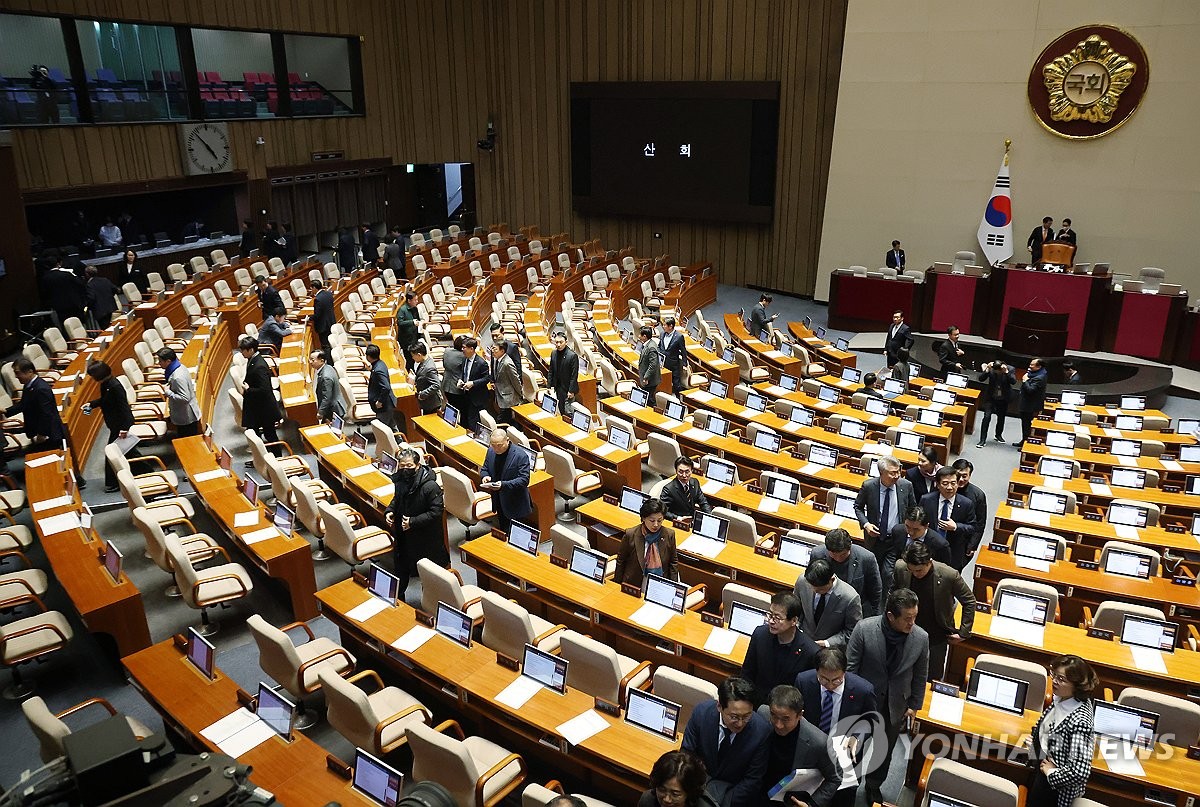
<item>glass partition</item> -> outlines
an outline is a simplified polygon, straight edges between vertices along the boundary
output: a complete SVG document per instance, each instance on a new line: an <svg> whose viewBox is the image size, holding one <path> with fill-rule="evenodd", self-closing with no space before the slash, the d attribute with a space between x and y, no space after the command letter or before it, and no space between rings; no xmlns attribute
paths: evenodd
<svg viewBox="0 0 1200 807"><path fill-rule="evenodd" d="M69 74L70 68L60 20L56 18L13 14L0 14L0 124L54 124L79 122L78 106Z"/></svg>
<svg viewBox="0 0 1200 807"><path fill-rule="evenodd" d="M271 117L278 115L279 95L275 79L271 34L264 32L206 29L192 29L192 37L204 119L223 119Z"/></svg>
<svg viewBox="0 0 1200 807"><path fill-rule="evenodd" d="M175 30L167 26L88 20L77 20L76 25L85 72L85 80L94 119L101 122L186 119L188 115L185 87L183 83Z"/></svg>
<svg viewBox="0 0 1200 807"><path fill-rule="evenodd" d="M353 90L351 80L350 43L348 39L337 37L294 35L288 34L284 38L292 111L293 116L354 114Z"/></svg>

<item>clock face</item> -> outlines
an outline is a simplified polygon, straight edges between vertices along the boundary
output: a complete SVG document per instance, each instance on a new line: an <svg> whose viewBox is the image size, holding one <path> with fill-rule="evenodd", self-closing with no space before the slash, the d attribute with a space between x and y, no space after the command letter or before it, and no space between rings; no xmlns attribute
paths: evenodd
<svg viewBox="0 0 1200 807"><path fill-rule="evenodd" d="M225 124L207 122L184 128L181 132L184 165L186 172L190 175L225 172L231 169L231 149L227 129Z"/></svg>

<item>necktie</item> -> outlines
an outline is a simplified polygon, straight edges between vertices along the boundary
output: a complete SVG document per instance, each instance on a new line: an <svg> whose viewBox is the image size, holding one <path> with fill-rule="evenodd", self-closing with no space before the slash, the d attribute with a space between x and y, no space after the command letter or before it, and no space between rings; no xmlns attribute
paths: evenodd
<svg viewBox="0 0 1200 807"><path fill-rule="evenodd" d="M826 600L826 594L819 594L814 610L814 625L819 625L821 619L825 608Z"/></svg>
<svg viewBox="0 0 1200 807"><path fill-rule="evenodd" d="M717 756L718 766L723 761L732 745L734 734L729 729L722 727L722 738L719 745Z"/></svg>
<svg viewBox="0 0 1200 807"><path fill-rule="evenodd" d="M883 495L883 500L881 508L880 532L886 534L889 529L890 501L892 491L890 487L885 487L882 489Z"/></svg>
<svg viewBox="0 0 1200 807"><path fill-rule="evenodd" d="M823 733L828 734L831 730L834 705L834 693L828 690L824 690L820 718L820 728Z"/></svg>
<svg viewBox="0 0 1200 807"><path fill-rule="evenodd" d="M942 506L941 520L945 521L949 519L949 512L950 504L949 500L943 499Z"/></svg>

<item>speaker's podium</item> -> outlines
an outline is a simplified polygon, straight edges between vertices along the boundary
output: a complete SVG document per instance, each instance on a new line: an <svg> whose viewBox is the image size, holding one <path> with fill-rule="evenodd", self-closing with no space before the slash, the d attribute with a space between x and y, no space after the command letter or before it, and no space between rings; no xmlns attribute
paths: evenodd
<svg viewBox="0 0 1200 807"><path fill-rule="evenodd" d="M1009 311L1001 345L1005 351L1026 356L1048 358L1062 357L1065 353L1068 337L1069 313L1046 312L1013 307Z"/></svg>

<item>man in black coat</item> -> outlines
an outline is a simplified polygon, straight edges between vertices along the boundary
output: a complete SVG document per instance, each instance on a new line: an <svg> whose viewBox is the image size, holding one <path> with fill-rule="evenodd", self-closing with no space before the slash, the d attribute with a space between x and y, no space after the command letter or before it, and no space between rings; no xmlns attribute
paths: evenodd
<svg viewBox="0 0 1200 807"><path fill-rule="evenodd" d="M298 259L298 242L290 223L283 223L280 238L282 244L279 256L285 265L289 265Z"/></svg>
<svg viewBox="0 0 1200 807"><path fill-rule="evenodd" d="M360 237L362 261L369 267L374 266L379 262L378 248L380 244L378 236L373 232L368 224L365 223L360 226L361 233Z"/></svg>
<svg viewBox="0 0 1200 807"><path fill-rule="evenodd" d="M886 365L890 367L895 364L900 349L910 349L913 343L911 329L904 320L904 313L897 309L893 314L892 323L887 332L885 340Z"/></svg>
<svg viewBox="0 0 1200 807"><path fill-rule="evenodd" d="M572 404L579 390L578 378L579 372L579 363L577 354L568 347L565 333L558 331L553 335L554 350L550 355L547 385L553 391L563 416L570 416L573 408Z"/></svg>
<svg viewBox="0 0 1200 807"><path fill-rule="evenodd" d="M971 483L974 468L973 463L964 457L960 457L952 463L958 477L958 493L971 500L975 513L975 531L973 540L976 546L980 544L987 531L989 519L986 493L978 486Z"/></svg>
<svg viewBox="0 0 1200 807"><path fill-rule="evenodd" d="M337 249L338 265L343 273L349 273L355 270L358 264L358 249L351 229L343 227L340 231Z"/></svg>
<svg viewBox="0 0 1200 807"><path fill-rule="evenodd" d="M279 457L282 453L281 447L269 444L278 442L276 426L281 419L281 413L272 386L273 373L265 358L258 352L258 340L251 336L242 336L237 347L247 361L244 380L242 428L256 431L272 453Z"/></svg>
<svg viewBox="0 0 1200 807"><path fill-rule="evenodd" d="M892 249L885 254L885 266L889 268L894 268L899 272L904 270L906 263L905 252L901 247L901 242L898 240L892 240Z"/></svg>
<svg viewBox="0 0 1200 807"><path fill-rule="evenodd" d="M791 591L781 591L772 596L765 624L755 628L750 640L739 676L754 685L755 704L765 703L771 689L781 684L792 684L800 672L814 668L819 646L799 628L803 605Z"/></svg>
<svg viewBox="0 0 1200 807"><path fill-rule="evenodd" d="M266 230L263 235L262 246L262 255L268 260L275 257L279 257L282 252L282 241L278 226L275 221L269 221Z"/></svg>
<svg viewBox="0 0 1200 807"><path fill-rule="evenodd" d="M880 568L884 592L890 591L896 562L901 557L908 545L914 542L923 542L928 546L934 559L949 565L951 560L951 552L949 544L941 532L929 525L929 518L924 508L918 505L910 509L905 515L903 523L895 525L889 535Z"/></svg>
<svg viewBox="0 0 1200 807"><path fill-rule="evenodd" d="M1022 426L1022 436L1021 441L1013 442L1013 446L1021 446L1024 441L1028 440L1032 429L1032 421L1041 411L1044 405L1047 381L1047 372L1042 363L1041 358L1031 358L1025 377L1020 386L1018 411Z"/></svg>
<svg viewBox="0 0 1200 807"><path fill-rule="evenodd" d="M83 319L86 302L86 288L83 280L72 271L62 265L61 259L55 258L53 267L43 273L40 282L43 301L56 313L60 325L71 317Z"/></svg>
<svg viewBox="0 0 1200 807"><path fill-rule="evenodd" d="M261 309L262 319L265 320L277 310L286 310L279 292L275 289L267 275L260 275L255 279L256 291Z"/></svg>
<svg viewBox="0 0 1200 807"><path fill-rule="evenodd" d="M947 330L947 338L941 341L937 353L941 371L943 376L952 372L961 372L963 368L962 358L965 354L959 345L960 329L955 326L950 326Z"/></svg>
<svg viewBox="0 0 1200 807"><path fill-rule="evenodd" d="M118 290L108 278L100 274L95 266L88 266L85 271L86 275L86 300L88 309L91 313L97 328L101 330L107 329L111 324L112 316L119 308L116 298Z"/></svg>
<svg viewBox="0 0 1200 807"><path fill-rule="evenodd" d="M489 362L477 354L478 340L474 338L468 338L463 344L464 361L462 370L460 390L463 394L462 403L463 407L461 425L469 431L474 432L479 421L479 413L487 404L488 398Z"/></svg>
<svg viewBox="0 0 1200 807"><path fill-rule="evenodd" d="M937 489L925 495L920 503L928 518L928 523L936 526L945 535L951 550L950 565L960 572L972 556L978 544L978 535L976 531L976 516L972 500L958 492L958 472L951 466L944 466L937 471Z"/></svg>
<svg viewBox="0 0 1200 807"><path fill-rule="evenodd" d="M685 387L686 377L686 353L685 338L682 332L676 330L676 320L672 317L664 317L662 321L663 333L659 340L659 346L662 357L663 367L672 372L672 386L673 394L678 396Z"/></svg>
<svg viewBox="0 0 1200 807"><path fill-rule="evenodd" d="M319 339L322 349L327 352L331 350L329 339L332 328L335 323L334 296L325 286L324 281L315 278L310 281L310 287L313 299L313 313L310 322Z"/></svg>
<svg viewBox="0 0 1200 807"><path fill-rule="evenodd" d="M393 476L394 496L385 513L385 520L392 529L394 538L393 552L394 572L400 579L401 600L411 577L416 574L416 563L424 557L443 567L450 568L450 558L446 542L443 517L444 502L443 493L434 473L426 466L420 464L421 456L414 448L406 447L399 452L396 471Z"/></svg>
<svg viewBox="0 0 1200 807"><path fill-rule="evenodd" d="M1032 231L1027 242L1027 247L1030 252L1031 258L1031 264L1038 264L1041 260L1041 255L1044 244L1054 240L1055 236L1052 217L1043 217L1042 225Z"/></svg>
<svg viewBox="0 0 1200 807"><path fill-rule="evenodd" d="M1016 381L1013 369L1003 362L993 361L984 365L977 379L984 385L981 391L981 407L983 411L983 419L979 434L978 446L983 447L986 443L992 416L996 416L995 440L1003 443L1003 431L1008 408Z"/></svg>
<svg viewBox="0 0 1200 807"><path fill-rule="evenodd" d="M13 361L14 373L23 386L23 392L20 400L5 411L7 418L19 413L23 415L24 434L34 443L48 442L50 447L59 448L66 437L66 433L53 392L48 382L39 376L33 364L28 358L22 356ZM30 447L34 450L45 450L47 446Z"/></svg>
<svg viewBox="0 0 1200 807"><path fill-rule="evenodd" d="M371 364L367 393L368 402L375 414L377 419L389 428L394 428L394 416L396 400L390 377L390 370L380 357L380 348L374 344L368 344L364 351L365 357Z"/></svg>
<svg viewBox="0 0 1200 807"><path fill-rule="evenodd" d="M239 246L239 257L244 259L249 257L251 252L256 248L257 242L257 235L254 229L252 221L248 219L242 222L241 240Z"/></svg>
<svg viewBox="0 0 1200 807"><path fill-rule="evenodd" d="M87 368L86 373L99 383L99 397L87 404L84 410L86 414L90 414L94 408L99 407L109 432L106 446L126 437L134 422L132 411L125 389L113 375L109 366L104 361L96 361ZM119 489L115 468L106 459L105 466L105 493L113 493ZM134 458L140 456L135 448L125 453L125 457Z"/></svg>
<svg viewBox="0 0 1200 807"><path fill-rule="evenodd" d="M663 504L666 518L676 523L685 519L690 521L697 510L706 513L711 512L712 508L701 489L699 484L693 477L695 462L689 457L682 455L675 460L674 466L676 474L674 478L665 485L660 493L660 499Z"/></svg>

